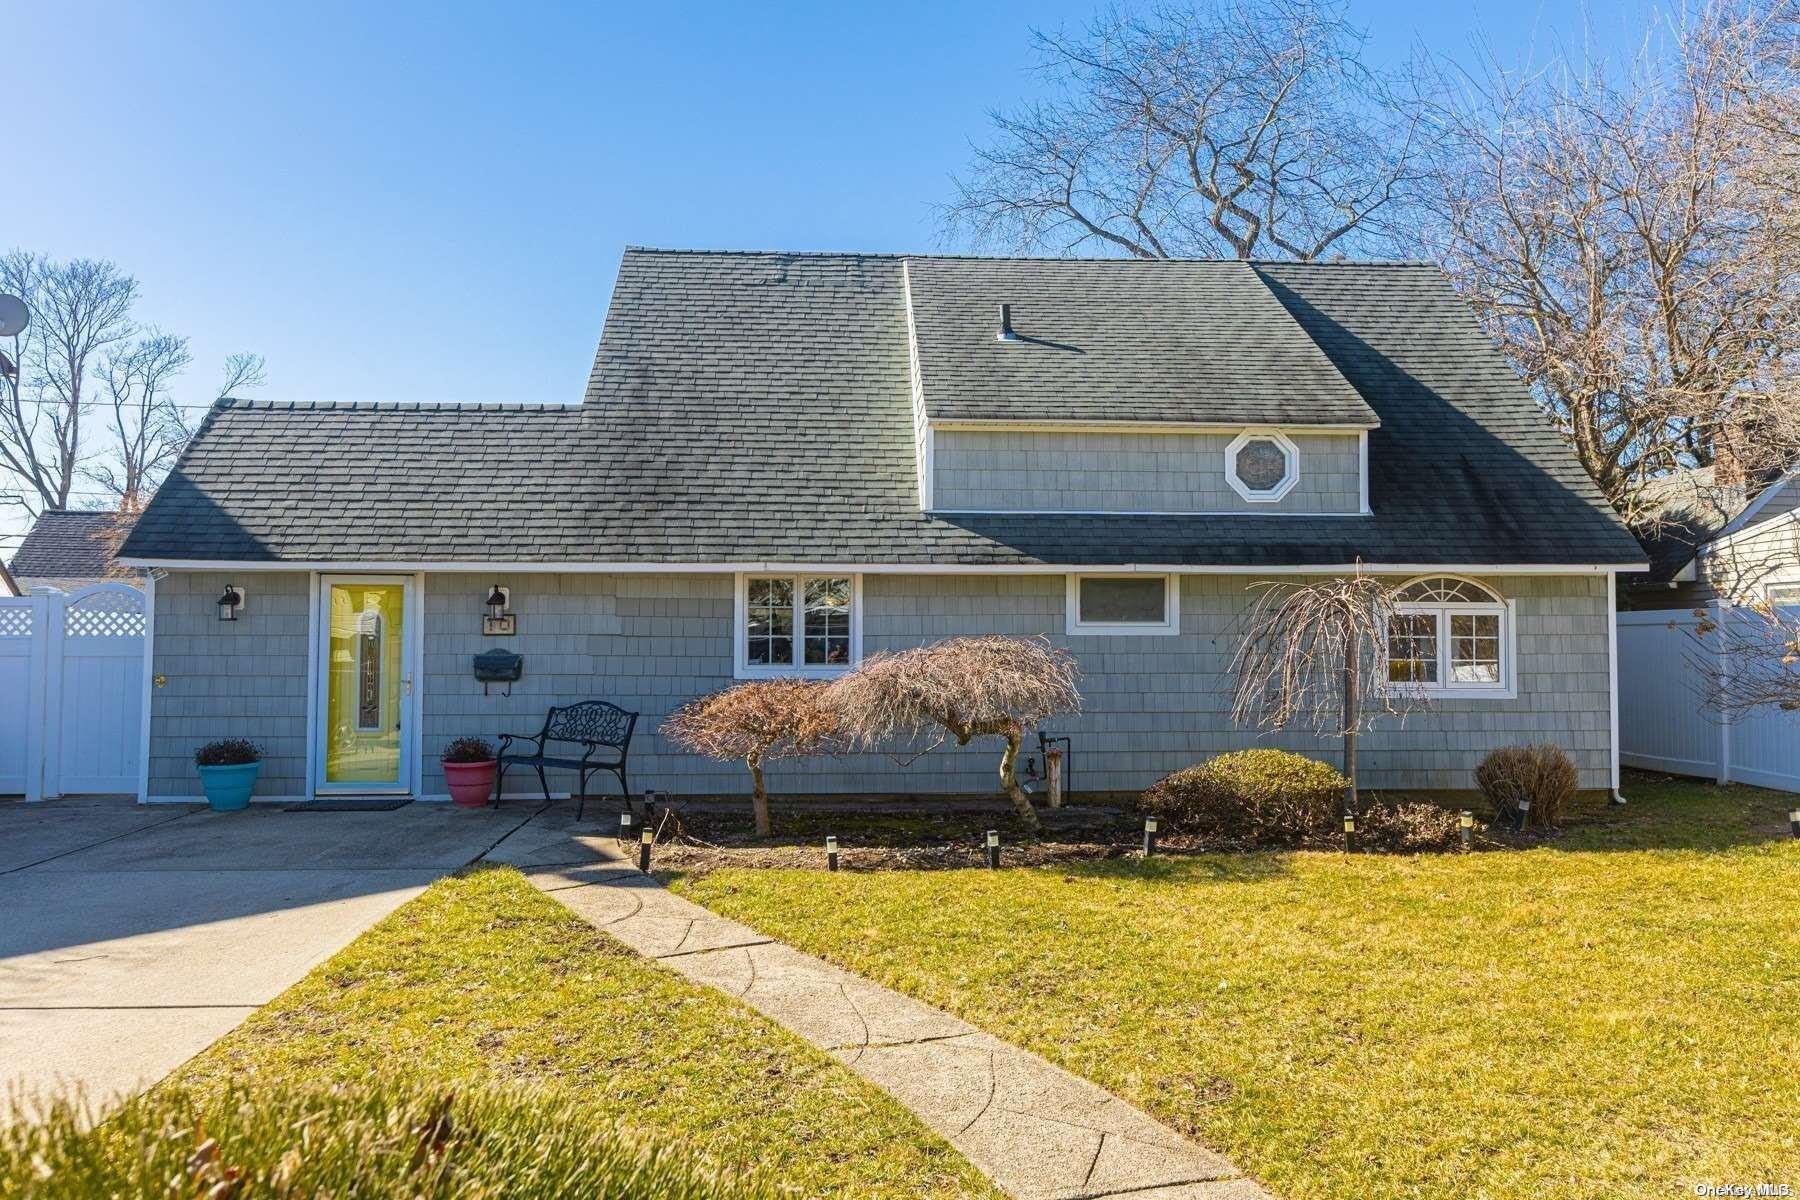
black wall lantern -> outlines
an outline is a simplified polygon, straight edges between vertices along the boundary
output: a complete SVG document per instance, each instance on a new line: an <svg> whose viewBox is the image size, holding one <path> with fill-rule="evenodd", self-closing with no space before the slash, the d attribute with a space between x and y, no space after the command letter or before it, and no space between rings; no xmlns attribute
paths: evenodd
<svg viewBox="0 0 1800 1200"><path fill-rule="evenodd" d="M236 621L245 604L245 596L242 588L227 584L217 602L220 621Z"/></svg>
<svg viewBox="0 0 1800 1200"><path fill-rule="evenodd" d="M516 618L509 612L510 596L509 590L495 583L484 602L483 634L487 636L498 636L513 635L516 631Z"/></svg>

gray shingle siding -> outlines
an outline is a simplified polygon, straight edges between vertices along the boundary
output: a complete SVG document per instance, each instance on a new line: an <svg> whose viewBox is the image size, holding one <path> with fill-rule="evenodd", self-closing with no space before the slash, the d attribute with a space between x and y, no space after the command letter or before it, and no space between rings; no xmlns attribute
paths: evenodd
<svg viewBox="0 0 1800 1200"><path fill-rule="evenodd" d="M1014 432L943 429L936 432L934 506L938 510L1247 513L1357 513L1360 509L1359 438L1354 434L1289 434L1300 452L1299 483L1278 502L1254 503L1245 499L1226 482L1224 452L1236 435L1228 433L1183 433L1179 434Z"/></svg>
<svg viewBox="0 0 1800 1200"><path fill-rule="evenodd" d="M302 796L305 784L309 642L309 576L305 573L270 572L249 576L210 572L171 571L157 581L154 605L153 675L166 681L151 688L150 796L198 798L202 791L191 755L203 743L221 737L246 737L260 745L265 755L256 786L257 797ZM215 602L228 582L246 591L246 611L238 622L220 622Z"/></svg>
<svg viewBox="0 0 1800 1200"><path fill-rule="evenodd" d="M724 575L515 574L506 578L521 631L513 638L482 638L479 609L492 574L429 574L424 595L423 794L444 793L437 755L451 737L535 731L548 705L602 697L643 713L632 757L634 791L650 786L680 794L742 794L747 784L741 764L715 763L676 750L661 739L659 725L682 701L731 684L732 578ZM864 653L902 648L964 633L1045 636L1078 656L1085 712L1050 724L1075 738L1077 786L1105 790L1140 789L1166 772L1229 749L1258 744L1283 745L1335 761L1336 745L1301 735L1263 736L1231 727L1226 669L1251 576L1183 577L1181 633L1175 637L1065 637L1062 575L867 575L864 584ZM190 755L201 740L236 734L254 737L269 750L258 795L297 795L304 780L307 578L296 573L231 579L250 588L251 610L237 624L218 623L212 602L228 578L220 573L171 572L158 586L156 670L170 682L153 693L152 795L198 795ZM1518 605L1519 699L1447 702L1366 736L1362 766L1369 787L1467 788L1480 755L1497 745L1537 740L1557 742L1575 756L1585 787L1607 787L1611 770L1606 577L1521 576L1487 579ZM903 767L886 753L778 763L771 770L772 787L792 792L989 793L994 788L994 747L939 748ZM498 645L523 654L526 674L508 697L473 680L469 658ZM536 781L518 778L521 794Z"/></svg>

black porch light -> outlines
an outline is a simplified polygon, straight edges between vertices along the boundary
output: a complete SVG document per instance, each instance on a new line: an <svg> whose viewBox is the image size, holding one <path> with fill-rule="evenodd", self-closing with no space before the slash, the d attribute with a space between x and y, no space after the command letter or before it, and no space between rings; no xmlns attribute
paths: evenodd
<svg viewBox="0 0 1800 1200"><path fill-rule="evenodd" d="M227 584L217 602L220 621L234 621L238 619L238 613L244 602L244 597L242 591L234 586Z"/></svg>
<svg viewBox="0 0 1800 1200"><path fill-rule="evenodd" d="M505 615L507 604L507 597L497 583L492 589L485 602L486 614L489 618L499 619Z"/></svg>

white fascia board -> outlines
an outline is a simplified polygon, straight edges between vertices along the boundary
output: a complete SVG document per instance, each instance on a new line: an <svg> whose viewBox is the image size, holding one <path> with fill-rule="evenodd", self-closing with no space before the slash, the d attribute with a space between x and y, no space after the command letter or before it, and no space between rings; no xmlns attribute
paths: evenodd
<svg viewBox="0 0 1800 1200"><path fill-rule="evenodd" d="M303 560L279 562L132 558L118 560L122 565L172 570L254 572L409 573L616 574L640 575L655 574L815 573L917 575L1059 575L1074 572L1094 572L1253 576L1357 573L1402 574L1446 573L1577 576L1649 570L1648 562L1552 564L1413 562L1390 563L1364 562L1279 565L1186 565L1163 563L1085 563L981 564L884 563L754 560L731 562L628 561L624 562L570 561L355 561Z"/></svg>
<svg viewBox="0 0 1800 1200"><path fill-rule="evenodd" d="M909 378L912 404L915 442L915 459L921 510L929 512L933 509L935 475L933 429L925 408L922 376L911 290L909 263L902 261L903 294L906 316L909 359Z"/></svg>
<svg viewBox="0 0 1800 1200"><path fill-rule="evenodd" d="M1092 420L1066 421L931 418L931 425L938 429L964 431L1073 433L1094 432L1163 434L1174 433L1239 433L1248 428L1263 430L1275 429L1293 435L1363 433L1380 426L1364 424L1260 424L1139 420Z"/></svg>

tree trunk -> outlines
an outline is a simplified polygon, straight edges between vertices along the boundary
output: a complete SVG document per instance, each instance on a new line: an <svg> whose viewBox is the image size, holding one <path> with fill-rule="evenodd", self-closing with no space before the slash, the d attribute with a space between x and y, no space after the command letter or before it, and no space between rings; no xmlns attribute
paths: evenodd
<svg viewBox="0 0 1800 1200"><path fill-rule="evenodd" d="M1000 731L1006 740L1006 748L1003 754L999 770L1001 783L1010 798L1020 819L1030 828L1036 830L1039 826L1039 821L1027 795L1019 783L1015 771L1017 757L1021 748L1022 730L1016 722L1009 722Z"/></svg>
<svg viewBox="0 0 1800 1200"><path fill-rule="evenodd" d="M1348 782L1345 795L1345 816L1354 817L1357 811L1357 771L1356 748L1359 719L1358 681L1359 657L1356 641L1353 637L1346 653L1344 692L1344 775Z"/></svg>
<svg viewBox="0 0 1800 1200"><path fill-rule="evenodd" d="M772 827L762 767L762 757L760 753L749 755L747 762L753 778L752 806L756 835L760 838L772 837Z"/></svg>

